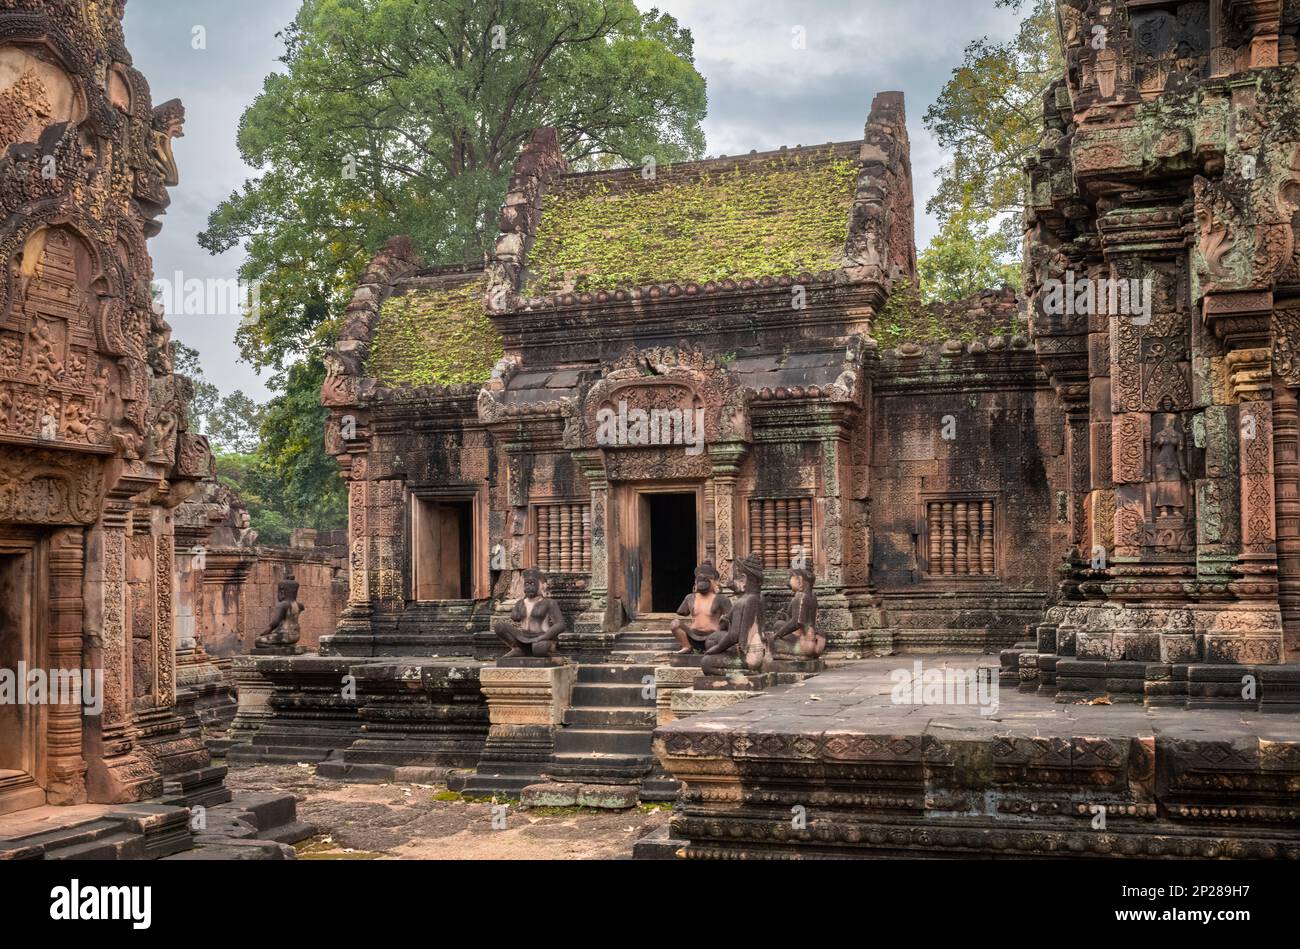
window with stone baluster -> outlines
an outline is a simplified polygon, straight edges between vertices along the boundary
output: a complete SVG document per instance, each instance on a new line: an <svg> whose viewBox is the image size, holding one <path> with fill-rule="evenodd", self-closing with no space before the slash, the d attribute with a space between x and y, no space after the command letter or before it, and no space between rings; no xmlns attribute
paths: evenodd
<svg viewBox="0 0 1300 949"><path fill-rule="evenodd" d="M591 516L589 503L563 502L534 503L533 511L534 564L543 572L549 574L586 574L591 572Z"/></svg>
<svg viewBox="0 0 1300 949"><path fill-rule="evenodd" d="M932 579L996 579L998 575L998 500L992 495L924 495L921 500L917 559L923 575Z"/></svg>
<svg viewBox="0 0 1300 949"><path fill-rule="evenodd" d="M808 561L813 559L814 541L813 500L810 496L770 499L753 499L749 500L748 517L749 551L761 554L766 570L786 569L801 558Z"/></svg>

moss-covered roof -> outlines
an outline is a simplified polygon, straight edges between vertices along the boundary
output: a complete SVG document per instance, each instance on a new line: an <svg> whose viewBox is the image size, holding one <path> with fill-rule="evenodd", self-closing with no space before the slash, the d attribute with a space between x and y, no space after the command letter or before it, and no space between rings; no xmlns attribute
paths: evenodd
<svg viewBox="0 0 1300 949"><path fill-rule="evenodd" d="M404 279L382 306L372 337L367 375L386 385L450 385L486 382L503 354L502 339L486 315L484 304L485 278L481 270L467 274L420 276Z"/></svg>
<svg viewBox="0 0 1300 949"><path fill-rule="evenodd" d="M529 254L526 293L540 295L557 292L608 290L657 283L707 282L732 278L795 275L838 268L843 255L859 169L859 143L845 143L658 168L648 181L640 168L568 176L555 183L547 194L535 242Z"/></svg>

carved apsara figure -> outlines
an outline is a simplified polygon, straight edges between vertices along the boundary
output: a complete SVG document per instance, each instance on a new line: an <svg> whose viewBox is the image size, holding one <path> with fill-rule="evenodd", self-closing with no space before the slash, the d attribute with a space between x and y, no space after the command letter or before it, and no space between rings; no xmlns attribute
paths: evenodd
<svg viewBox="0 0 1300 949"><path fill-rule="evenodd" d="M544 589L545 577L534 567L523 573L524 596L517 601L508 620L499 620L494 627L495 635L511 648L505 658L529 656L542 657L554 655L557 650L559 636L567 630L567 624L557 603L546 595Z"/></svg>
<svg viewBox="0 0 1300 949"><path fill-rule="evenodd" d="M277 607L267 628L256 640L257 647L293 646L298 643L301 636L299 618L306 609L297 601L300 585L291 571L277 585Z"/></svg>
<svg viewBox="0 0 1300 949"><path fill-rule="evenodd" d="M705 651L708 638L723 629L732 608L731 600L719 592L720 575L711 561L705 561L695 570L695 590L684 599L677 612L679 618L672 620L671 629L681 647L680 654Z"/></svg>
<svg viewBox="0 0 1300 949"><path fill-rule="evenodd" d="M1167 517L1182 516L1187 508L1188 494L1188 474L1184 457L1185 438L1180 429L1178 416L1174 413L1156 416L1157 421L1163 423L1152 439L1155 482L1154 506L1157 517ZM1161 402L1161 409L1167 410L1172 408L1172 403L1167 398Z"/></svg>
<svg viewBox="0 0 1300 949"><path fill-rule="evenodd" d="M797 567L790 570L789 583L794 595L787 607L778 615L776 628L767 637L768 648L773 657L783 656L804 659L818 659L826 649L827 639L817 630L817 599L813 589L816 577L808 567Z"/></svg>
<svg viewBox="0 0 1300 949"><path fill-rule="evenodd" d="M736 563L740 584L741 595L734 601L724 629L709 638L701 668L706 675L723 674L727 669L744 668L759 671L767 658L767 649L763 634L763 601L761 589L763 576L763 561L759 554L752 552Z"/></svg>

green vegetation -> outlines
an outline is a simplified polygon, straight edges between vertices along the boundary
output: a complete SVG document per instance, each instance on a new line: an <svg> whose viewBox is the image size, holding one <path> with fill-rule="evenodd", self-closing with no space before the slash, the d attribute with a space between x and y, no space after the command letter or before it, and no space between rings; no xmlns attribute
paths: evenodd
<svg viewBox="0 0 1300 949"><path fill-rule="evenodd" d="M1000 234L990 231L987 223L976 214L968 202L951 214L934 240L918 257L918 270L923 298L928 302L949 302L964 299L983 290L1005 286L1018 289L1023 282L1019 263L1004 263L1001 258L1003 241Z"/></svg>
<svg viewBox="0 0 1300 949"><path fill-rule="evenodd" d="M243 355L257 370L272 369L271 387L284 394L270 406L262 430L264 463L288 474L293 502L320 497L323 510L312 519L330 522L338 512L341 485L334 462L322 452L318 408L320 360L332 347L353 289L371 256L392 236L405 233L428 262L478 262L494 241L498 214L514 164L536 128L555 126L566 157L578 169L640 162L648 155L663 163L700 157L704 144L705 82L693 65L693 38L674 18L655 9L640 11L632 0L531 0L523 4L466 0L305 0L284 33L284 55L239 124L240 155L257 173L212 212L200 242L215 255L241 246L246 256L239 277L260 287L259 306L236 333Z"/></svg>
<svg viewBox="0 0 1300 949"><path fill-rule="evenodd" d="M1055 0L995 0L995 6L1025 15L1014 38L998 44L985 37L968 44L963 61L925 115L925 124L952 158L938 172L939 186L926 209L940 219L942 230L922 256L926 299L956 300L970 292L970 283L990 276L1004 264L1019 265L1026 180L1024 164L1038 146L1043 134L1042 100L1045 93L1064 72L1064 59L1058 36Z"/></svg>
<svg viewBox="0 0 1300 949"><path fill-rule="evenodd" d="M602 177L572 179L548 195L536 241L529 256L530 293L607 290L660 282L714 281L732 278L789 275L838 268L843 255L859 166L857 160L822 151L793 153L727 169L703 171L698 177L674 179L670 171L660 168L660 187L616 189L617 179Z"/></svg>
<svg viewBox="0 0 1300 949"><path fill-rule="evenodd" d="M484 311L484 281L475 278L455 286L416 290L390 297L383 305L373 337L367 373L381 382L390 385L448 385L485 382L504 352L502 341Z"/></svg>

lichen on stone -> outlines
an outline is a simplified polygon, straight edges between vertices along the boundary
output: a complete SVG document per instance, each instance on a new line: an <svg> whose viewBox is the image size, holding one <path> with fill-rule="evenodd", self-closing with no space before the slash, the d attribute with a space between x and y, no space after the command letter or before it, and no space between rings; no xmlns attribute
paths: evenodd
<svg viewBox="0 0 1300 949"><path fill-rule="evenodd" d="M503 354L501 337L486 314L484 306L484 280L480 274L470 279L446 280L434 286L416 287L394 293L382 305L372 340L366 374L385 385L451 385L486 382Z"/></svg>
<svg viewBox="0 0 1300 949"><path fill-rule="evenodd" d="M722 162L659 169L649 181L636 169L607 174L571 176L556 183L547 196L535 243L529 252L527 292L535 295L628 288L658 283L706 282L747 277L781 276L835 269L841 265L860 166L855 152L843 146L824 146Z"/></svg>

